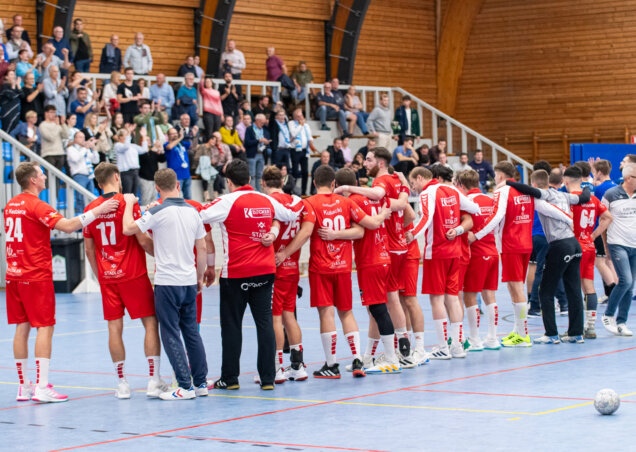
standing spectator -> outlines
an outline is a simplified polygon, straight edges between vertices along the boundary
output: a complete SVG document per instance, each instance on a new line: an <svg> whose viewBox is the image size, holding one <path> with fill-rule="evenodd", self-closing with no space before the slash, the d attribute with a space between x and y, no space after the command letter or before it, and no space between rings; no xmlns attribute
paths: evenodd
<svg viewBox="0 0 636 452"><path fill-rule="evenodd" d="M466 153L462 153L459 157L459 161L452 165L452 167L455 173L459 173L459 172L472 169L468 162L468 156Z"/></svg>
<svg viewBox="0 0 636 452"><path fill-rule="evenodd" d="M223 109L220 92L214 88L212 78L207 77L205 78L201 78L199 84L199 91L201 95L203 106L203 122L205 129L205 135L207 140L209 140L213 133L220 128L223 115Z"/></svg>
<svg viewBox="0 0 636 452"><path fill-rule="evenodd" d="M222 138L222 143L228 145L232 151L233 156L237 156L245 152L245 149L236 129L234 127L234 117L227 115L229 116L225 116L223 126L219 130L220 135Z"/></svg>
<svg viewBox="0 0 636 452"><path fill-rule="evenodd" d="M64 57L64 60L55 55L55 47L50 43L45 43L42 47L42 53L38 54L36 65L41 66L42 76L42 81L49 77L49 68L53 66L63 70L68 70L71 64L69 60L69 55L70 51L64 47L61 51ZM62 78L66 79L66 75L64 73Z"/></svg>
<svg viewBox="0 0 636 452"><path fill-rule="evenodd" d="M71 112L77 116L77 127L81 130L84 126L84 120L86 113L93 112L97 102L97 96L90 101L87 100L87 92L86 88L80 86L77 90L77 99L71 103Z"/></svg>
<svg viewBox="0 0 636 452"><path fill-rule="evenodd" d="M438 144L431 147L429 151L429 157L431 165L437 162L438 160L438 154L441 152L446 152L446 145L447 147L446 139L441 138L443 139L439 139ZM480 171L473 167L473 169L475 169L479 174L479 172Z"/></svg>
<svg viewBox="0 0 636 452"><path fill-rule="evenodd" d="M125 54L123 63L126 68L131 67L136 75L148 75L152 70L153 62L151 52L148 46L143 43L144 39L144 35L138 31L135 35L135 43L127 48Z"/></svg>
<svg viewBox="0 0 636 452"><path fill-rule="evenodd" d="M137 80L137 81L140 93L140 98L138 102L141 106L141 102L150 100L150 91L147 85L146 79L142 78L141 78Z"/></svg>
<svg viewBox="0 0 636 452"><path fill-rule="evenodd" d="M222 142L222 138L220 132L217 131L213 134L216 139L216 146L212 150L212 156L211 163L217 170L219 174L214 181L214 191L217 195L222 193L225 189L225 177L227 166L230 162L234 160L230 147ZM239 156L239 160L246 161L245 152L242 152Z"/></svg>
<svg viewBox="0 0 636 452"><path fill-rule="evenodd" d="M300 61L297 68L292 75L292 79L296 88L292 92L292 97L296 103L302 102L306 97L308 95L306 85L313 82L314 78L311 70L307 68L307 65L305 61Z"/></svg>
<svg viewBox="0 0 636 452"><path fill-rule="evenodd" d="M21 119L25 121L25 114L29 111L34 111L37 115L39 122L43 117L43 103L44 99L43 90L43 84L40 83L35 86L35 77L32 71L25 75L24 81L24 85L21 91Z"/></svg>
<svg viewBox="0 0 636 452"><path fill-rule="evenodd" d="M340 111L344 112L347 123L347 130L343 129L342 132L343 137L351 137L357 120L357 116L353 113L346 110L345 105L345 100L344 95L339 89L339 79L334 77L331 81L332 88L332 92Z"/></svg>
<svg viewBox="0 0 636 452"><path fill-rule="evenodd" d="M63 122L60 126L60 121L56 114L56 108L52 105L48 105L44 109L45 120L41 122L39 128L41 140L41 155L46 161L54 166L62 172L65 162L65 153L63 141L68 138L68 129ZM59 190L59 179L56 178L57 185L56 189ZM54 179L49 178L49 183Z"/></svg>
<svg viewBox="0 0 636 452"><path fill-rule="evenodd" d="M471 168L478 172L479 176L480 184L480 188L484 194L486 193L488 188L487 185L489 178L494 179L495 175L494 171L490 163L483 158L483 154L482 150L478 149L474 151L474 158L469 164ZM445 148L446 144L445 140L440 140L438 147L439 150L439 145L443 145L443 149ZM429 150L429 157L431 154L431 152L435 146Z"/></svg>
<svg viewBox="0 0 636 452"><path fill-rule="evenodd" d="M27 74L31 73L34 75L34 79L37 80L39 76L39 66L32 65L29 61L28 51L25 49L21 49L18 54L18 60L16 63L16 76L21 78L24 82L24 78ZM37 59L35 63L38 63Z"/></svg>
<svg viewBox="0 0 636 452"><path fill-rule="evenodd" d="M242 119L236 127L236 130L238 134L241 141L242 143L245 139L245 135L246 129L250 127L252 123L252 117L249 115L245 114Z"/></svg>
<svg viewBox="0 0 636 452"><path fill-rule="evenodd" d="M233 78L231 73L227 72L223 75L225 83L220 89L222 106L223 106L223 114L232 116L236 121L238 118L238 112L240 100L240 95L238 91L237 86L233 84Z"/></svg>
<svg viewBox="0 0 636 452"><path fill-rule="evenodd" d="M93 99L93 93L89 86L89 80L83 77L81 72L75 70L71 74L67 87L69 91L69 96L67 102L67 112L71 113L71 108L74 101L77 100L77 93L79 88L83 88L86 89L86 101L90 103ZM95 97L99 98L99 94Z"/></svg>
<svg viewBox="0 0 636 452"><path fill-rule="evenodd" d="M39 147L40 141L40 135L39 130L36 124L38 120L37 113L33 111L27 111L25 115L25 121L18 124L11 132L11 136L23 144L31 150L39 153L37 148Z"/></svg>
<svg viewBox="0 0 636 452"><path fill-rule="evenodd" d="M368 135L369 132L366 124L369 114L363 110L363 106L359 97L357 94L356 89L354 85L350 85L344 97L345 104L344 105L345 110L350 113L356 115L356 123L360 130L363 135Z"/></svg>
<svg viewBox="0 0 636 452"><path fill-rule="evenodd" d="M161 111L165 111L170 118L172 115L172 108L175 102L174 91L170 85L166 82L164 73L158 73L156 79L156 83L150 87L150 100L155 102Z"/></svg>
<svg viewBox="0 0 636 452"><path fill-rule="evenodd" d="M15 27L19 27L23 29L22 30L20 35L20 39L25 40L30 46L31 42L28 33L23 27L23 17L19 14L15 14L12 19L13 23L12 27L7 29L5 33L6 33L6 39L9 40L11 39L12 33Z"/></svg>
<svg viewBox="0 0 636 452"><path fill-rule="evenodd" d="M94 183L94 170L93 165L99 164L99 155L92 141L86 141L84 134L81 132L77 132L74 137L73 144L67 148L67 161L69 166L71 178L81 186L93 194L95 188ZM82 213L84 209L84 196L75 191L75 210L78 215Z"/></svg>
<svg viewBox="0 0 636 452"><path fill-rule="evenodd" d="M121 50L118 46L119 42L119 36L115 34L111 35L110 42L106 44L102 50L100 61L99 70L100 73L104 73L121 72L122 60Z"/></svg>
<svg viewBox="0 0 636 452"><path fill-rule="evenodd" d="M417 153L414 148L413 143L413 137L407 136L404 140L402 145L395 147L390 165L394 167L395 171L401 172L407 177L411 170L417 166L419 161Z"/></svg>
<svg viewBox="0 0 636 452"><path fill-rule="evenodd" d="M55 50L54 54L61 60L65 59L62 49L66 49L70 52L71 49L69 40L64 36L64 29L60 26L55 26L53 30L53 37L47 41L54 46Z"/></svg>
<svg viewBox="0 0 636 452"><path fill-rule="evenodd" d="M221 65L219 73L223 74L228 71L232 74L232 78L240 81L242 72L246 67L246 61L244 55L240 50L236 49L236 44L234 40L231 39L227 41L226 51L221 54ZM239 90L239 95L241 94Z"/></svg>
<svg viewBox="0 0 636 452"><path fill-rule="evenodd" d="M105 108L110 114L112 116L116 110L119 110L119 103L117 99L117 91L120 84L120 73L116 71L111 72L110 81L104 85L103 92L102 100Z"/></svg>
<svg viewBox="0 0 636 452"><path fill-rule="evenodd" d="M387 150L391 150L392 146L391 112L389 106L389 98L388 94L384 93L380 95L380 104L374 108L368 118L366 124L371 134L376 137L377 146L386 148Z"/></svg>
<svg viewBox="0 0 636 452"><path fill-rule="evenodd" d="M194 63L194 58L192 55L188 55L185 60L185 63L180 66L178 70L177 75L179 77L184 77L188 73L192 73L196 78L197 72L196 74L196 69Z"/></svg>
<svg viewBox="0 0 636 452"><path fill-rule="evenodd" d="M105 162L112 147L112 143L111 139L112 135L108 126L109 119L105 119L99 122L99 117L97 113L87 113L84 122L84 127L82 130L87 140L94 140L95 148L99 153L100 162Z"/></svg>
<svg viewBox="0 0 636 452"><path fill-rule="evenodd" d="M118 86L117 93L117 99L119 103L121 111L124 117L124 121L127 123L132 123L134 118L138 113L138 101L140 98L140 93L138 85L134 82L133 78L135 73L132 67L127 67L125 70L125 80Z"/></svg>
<svg viewBox="0 0 636 452"><path fill-rule="evenodd" d="M408 94L402 97L402 105L396 109L395 113L394 120L398 122L400 127L400 132L398 136L398 144L403 144L405 137L408 136L420 137L420 132L419 115L417 109L411 108L411 98Z"/></svg>
<svg viewBox="0 0 636 452"><path fill-rule="evenodd" d="M271 144L273 155L273 165L285 164L289 169L291 153L295 151L293 143L294 137L292 137L284 110L281 109L276 112L275 119L270 130L270 135L272 139L272 144Z"/></svg>
<svg viewBox="0 0 636 452"><path fill-rule="evenodd" d="M265 126L266 119L264 114L256 114L254 124L246 130L244 145L245 143L246 156L249 170L250 180L252 187L259 190L261 189L260 182L265 162L271 141L270 134Z"/></svg>
<svg viewBox="0 0 636 452"><path fill-rule="evenodd" d="M134 125L130 124L122 129L120 129L114 137L114 151L116 155L116 163L121 175L122 189L122 193L130 193L135 194L139 191L140 183L139 177L140 161L139 156L148 152L148 144L145 139L141 142L141 146L132 143L131 131L134 130ZM142 128L139 133L145 137L146 130Z"/></svg>
<svg viewBox="0 0 636 452"><path fill-rule="evenodd" d="M154 144L158 137L157 136L156 126L164 123L163 115L157 109L155 104L148 101L144 101L141 106L140 110L140 114L134 117L133 122L137 126L133 140L135 143L140 145L144 138L140 132L142 128L146 130L145 136L150 137L150 143Z"/></svg>
<svg viewBox="0 0 636 452"><path fill-rule="evenodd" d="M84 73L90 72L90 65L93 60L93 52L89 35L83 31L83 20L77 17L73 22L73 29L69 40L74 64L77 71Z"/></svg>
<svg viewBox="0 0 636 452"><path fill-rule="evenodd" d="M271 82L280 81L287 73L287 69L282 59L275 54L275 47L268 47L266 50L267 57L265 65L266 65L266 74L267 72L266 80ZM272 87L272 96L274 103L278 102L280 97L279 87Z"/></svg>
<svg viewBox="0 0 636 452"><path fill-rule="evenodd" d="M71 114L66 117L66 121L65 121L68 131L68 139L63 141L65 147L67 147L73 143L75 134L80 131L76 128L76 114Z"/></svg>
<svg viewBox="0 0 636 452"><path fill-rule="evenodd" d="M264 115L267 121L269 121L271 116L273 112L269 106L270 100L269 96L265 95L260 95L257 106L252 109L252 115L255 120L256 115L260 114Z"/></svg>
<svg viewBox="0 0 636 452"><path fill-rule="evenodd" d="M294 138L294 149L291 154L292 165L291 172L295 179L301 178L301 194L306 195L308 179L308 167L309 149L313 152L318 152L313 143L313 136L310 126L306 122L301 108L296 108L293 113L293 120L288 123L290 133Z"/></svg>
<svg viewBox="0 0 636 452"><path fill-rule="evenodd" d="M244 99L241 103L240 105L239 114L239 120L242 121L243 117L243 116L248 115L253 121L253 114L251 110L251 105L250 101Z"/></svg>
<svg viewBox="0 0 636 452"><path fill-rule="evenodd" d="M179 133L180 132L183 131L183 141L188 143L188 146L197 144L200 138L198 126L197 125L191 126L191 122L189 114L184 113L180 116L180 120L179 124L175 127Z"/></svg>
<svg viewBox="0 0 636 452"><path fill-rule="evenodd" d="M12 62L16 62L18 59L19 52L26 49L29 60L33 58L34 54L28 42L21 38L22 34L23 28L18 26L12 27L11 39L5 44L6 51L8 55L8 59Z"/></svg>
<svg viewBox="0 0 636 452"><path fill-rule="evenodd" d="M181 114L187 113L190 118L192 124L196 124L198 122L197 103L197 91L194 85L194 73L187 73L185 76L185 83L181 85L177 93L176 99L176 103L178 106Z"/></svg>
<svg viewBox="0 0 636 452"><path fill-rule="evenodd" d="M613 289L610 294L606 310L602 318L603 325L611 333L622 336L633 336L631 332L626 325L633 295L636 278L636 227L636 163L626 163L622 167L623 183L606 191L602 200L603 204L608 208L614 219L607 231L607 247L618 276L618 284ZM618 316L614 318L617 308Z"/></svg>
<svg viewBox="0 0 636 452"><path fill-rule="evenodd" d="M189 159L188 150L191 146L190 142L184 140L183 128L179 133L175 128L171 128L168 132L168 141L164 146L168 168L172 169L176 173L183 195L184 199L191 199L191 180Z"/></svg>
<svg viewBox="0 0 636 452"><path fill-rule="evenodd" d="M200 57L199 55L195 55L193 59L194 63L195 70L195 74L196 78L202 79L205 75L205 71L200 67Z"/></svg>
<svg viewBox="0 0 636 452"><path fill-rule="evenodd" d="M156 141L148 150L148 152L139 154L139 170L140 204L145 206L157 200L157 192L154 181L154 174L158 171L160 162L165 162L166 160L163 145L160 141Z"/></svg>
<svg viewBox="0 0 636 452"><path fill-rule="evenodd" d="M0 89L0 124L5 131L11 131L16 127L19 121L21 110L20 88L18 87L15 70L9 69L6 74L4 82Z"/></svg>
<svg viewBox="0 0 636 452"><path fill-rule="evenodd" d="M321 123L321 130L331 130L326 123L327 120L338 119L339 125L343 134L347 131L347 112L341 109L337 102L337 100L332 91L332 84L329 82L325 82L323 86L323 92L318 94L317 98L319 106L316 111L316 115L319 119Z"/></svg>

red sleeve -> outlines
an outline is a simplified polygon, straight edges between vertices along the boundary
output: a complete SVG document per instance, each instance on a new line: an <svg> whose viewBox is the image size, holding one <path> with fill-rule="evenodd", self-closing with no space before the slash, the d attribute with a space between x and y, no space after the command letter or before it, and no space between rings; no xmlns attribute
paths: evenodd
<svg viewBox="0 0 636 452"><path fill-rule="evenodd" d="M350 214L354 222L358 222L362 219L367 216L365 212L353 201L349 199L347 199L347 200L349 204Z"/></svg>
<svg viewBox="0 0 636 452"><path fill-rule="evenodd" d="M50 229L54 229L55 225L64 217L60 214L48 204L42 201L35 203L33 210L33 215L43 224Z"/></svg>
<svg viewBox="0 0 636 452"><path fill-rule="evenodd" d="M212 229L212 228L211 224L205 223L204 224L204 228L206 232L207 233L211 231ZM207 204L206 206L201 205L203 204L197 203L200 205L196 206L198 212L201 212L205 207L210 205L211 204Z"/></svg>
<svg viewBox="0 0 636 452"><path fill-rule="evenodd" d="M303 200L304 208L301 214L302 218L302 223L306 222L310 222L314 224L315 224L317 220L315 212L312 205L308 202Z"/></svg>
<svg viewBox="0 0 636 452"><path fill-rule="evenodd" d="M608 210L606 205L597 199L599 198L593 197L594 201L599 211L598 217L599 217L605 212Z"/></svg>
<svg viewBox="0 0 636 452"><path fill-rule="evenodd" d="M134 204L133 211L133 219L136 220L140 218L141 218L142 214L139 204L137 203L138 204Z"/></svg>

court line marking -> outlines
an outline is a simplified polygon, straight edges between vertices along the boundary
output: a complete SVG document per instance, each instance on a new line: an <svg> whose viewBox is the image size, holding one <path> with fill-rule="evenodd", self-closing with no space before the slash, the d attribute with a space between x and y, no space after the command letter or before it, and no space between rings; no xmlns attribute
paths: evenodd
<svg viewBox="0 0 636 452"><path fill-rule="evenodd" d="M447 380L391 390L357 396L320 403L311 404L271 411L263 412L245 416L178 428L128 437L85 444L54 450L50 452L59 452L113 443L134 439L152 436L186 430L236 421L307 408L320 406L333 403L348 401L356 399L386 394L416 388L460 381L487 376L555 364L586 359L635 350L636 347L629 347L629 348L594 354L554 361L507 369L469 376L455 378Z"/></svg>
<svg viewBox="0 0 636 452"><path fill-rule="evenodd" d="M340 450L360 452L387 452L385 451L366 449L361 449L344 447L330 446L324 446L301 444L257 441L243 440L229 439L194 436L187 436L179 435L175 438L206 440L241 443L256 444L299 447L314 448L334 450Z"/></svg>
<svg viewBox="0 0 636 452"><path fill-rule="evenodd" d="M593 401L589 401L591 402L587 402L560 408L549 410L537 413L535 414L538 415L542 415L554 413L563 411L580 407L582 406L591 405L595 402ZM636 394L636 392L631 392L633 393L630 393L619 395L620 398L631 396Z"/></svg>
<svg viewBox="0 0 636 452"><path fill-rule="evenodd" d="M552 396L530 395L509 394L491 393L476 392L458 391L440 390L418 389L409 389L412 391L438 393L460 394L465 395L471 395L494 396L507 397L530 398L565 400L592 401L595 399L588 398L566 397ZM620 401L623 403L636 403L636 401ZM620 397L626 397L634 394L627 394Z"/></svg>

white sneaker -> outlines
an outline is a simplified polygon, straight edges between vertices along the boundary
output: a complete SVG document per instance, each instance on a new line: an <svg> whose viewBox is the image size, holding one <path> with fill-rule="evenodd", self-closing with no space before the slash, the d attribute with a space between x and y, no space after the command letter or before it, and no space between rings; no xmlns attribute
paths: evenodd
<svg viewBox="0 0 636 452"><path fill-rule="evenodd" d="M194 388L195 393L196 397L200 397L207 396L209 395L207 382L203 383L197 387Z"/></svg>
<svg viewBox="0 0 636 452"><path fill-rule="evenodd" d="M626 325L627 324L622 323L617 325L617 331L618 335L622 336L626 336L631 337L633 334L631 330L630 331Z"/></svg>
<svg viewBox="0 0 636 452"><path fill-rule="evenodd" d="M392 361L388 359L383 355L379 359L375 360L375 365L369 368L365 368L365 372L373 374L392 373L399 373L402 371L402 367L400 364L400 360L398 359Z"/></svg>
<svg viewBox="0 0 636 452"><path fill-rule="evenodd" d="M417 366L413 359L413 350L410 351L408 356L404 356L399 350L396 350L395 352L401 367L406 369L413 368Z"/></svg>
<svg viewBox="0 0 636 452"><path fill-rule="evenodd" d="M485 341L483 343L484 349L489 350L500 350L501 346L501 344L498 338L494 337L486 337Z"/></svg>
<svg viewBox="0 0 636 452"><path fill-rule="evenodd" d="M285 369L284 375L287 380L294 381L304 381L308 379L308 375L305 368L304 364L301 364L299 369L295 369L291 366Z"/></svg>
<svg viewBox="0 0 636 452"><path fill-rule="evenodd" d="M42 402L48 402L52 403L61 402L65 402L68 400L68 396L57 393L53 388L52 384L48 384L46 388L41 388L38 386L35 387L32 398L33 401Z"/></svg>
<svg viewBox="0 0 636 452"><path fill-rule="evenodd" d="M439 360L449 360L452 358L448 346L440 348L441 347L434 347L430 355L430 359Z"/></svg>
<svg viewBox="0 0 636 452"><path fill-rule="evenodd" d="M275 381L274 379L275 384L283 384L287 379L285 376L284 371L285 370L281 367L277 369L275 376Z"/></svg>
<svg viewBox="0 0 636 452"><path fill-rule="evenodd" d="M118 399L130 399L131 397L131 389L129 384L127 380L122 380L124 381L119 382L118 386L116 390L115 394Z"/></svg>
<svg viewBox="0 0 636 452"><path fill-rule="evenodd" d="M160 397L162 393L166 392L170 390L170 386L166 384L163 380L159 379L160 380L151 379L148 383L146 395L147 397L156 398Z"/></svg>
<svg viewBox="0 0 636 452"><path fill-rule="evenodd" d="M415 349L412 354L412 358L417 367L418 366L419 366L427 364L430 362L429 355L426 351L421 351L417 349Z"/></svg>
<svg viewBox="0 0 636 452"><path fill-rule="evenodd" d="M453 359L454 358L465 358L466 356L466 351L462 343L452 343L450 347L450 353Z"/></svg>
<svg viewBox="0 0 636 452"><path fill-rule="evenodd" d="M21 384L18 386L18 390L16 398L17 401L30 401L33 394L33 386L31 382L29 382L25 384Z"/></svg>
<svg viewBox="0 0 636 452"><path fill-rule="evenodd" d="M617 329L616 318L604 315L603 315L601 319L602 319L602 323L606 330L615 335L619 335L618 328Z"/></svg>
<svg viewBox="0 0 636 452"><path fill-rule="evenodd" d="M365 369L373 367L375 363L376 359L374 359L374 357L364 355L362 359L363 367L363 369ZM352 372L352 364L349 364L345 366L346 371L348 372ZM382 355L377 359L379 359L384 355Z"/></svg>
<svg viewBox="0 0 636 452"><path fill-rule="evenodd" d="M160 394L159 398L163 400L185 400L192 399L196 398L196 393L193 387L189 389L184 389L180 387L174 391L167 391Z"/></svg>
<svg viewBox="0 0 636 452"><path fill-rule="evenodd" d="M469 346L465 348L469 352L480 352L484 350L484 346L483 343L480 338L472 339L474 338L468 338L465 343L464 345L468 345Z"/></svg>

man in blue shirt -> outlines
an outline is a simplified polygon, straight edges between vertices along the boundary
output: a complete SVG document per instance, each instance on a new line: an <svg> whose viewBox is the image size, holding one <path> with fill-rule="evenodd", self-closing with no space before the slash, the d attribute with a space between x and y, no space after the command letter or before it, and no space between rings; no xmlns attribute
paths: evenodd
<svg viewBox="0 0 636 452"><path fill-rule="evenodd" d="M186 113L190 116L192 125L196 125L198 121L197 104L197 91L194 85L194 73L187 73L185 76L185 82L178 90L176 103L180 106L180 113Z"/></svg>
<svg viewBox="0 0 636 452"><path fill-rule="evenodd" d="M167 113L169 118L171 117L171 113L175 100L174 92L171 86L166 83L165 76L163 73L158 73L156 83L151 86L149 90L150 92L150 100L155 102L156 105L158 105L160 110Z"/></svg>
<svg viewBox="0 0 636 452"><path fill-rule="evenodd" d="M413 136L405 136L403 145L397 147L394 151L390 165L393 166L396 171L401 172L406 175L418 164L418 157L413 146Z"/></svg>
<svg viewBox="0 0 636 452"><path fill-rule="evenodd" d="M489 178L494 179L495 174L493 169L490 163L483 158L483 150L477 149L474 153L474 159L468 164L479 174L479 178L480 188L484 194L487 192L487 183Z"/></svg>
<svg viewBox="0 0 636 452"><path fill-rule="evenodd" d="M99 96L99 90L90 102L86 102L87 94L87 89L81 86L77 88L77 99L71 103L71 113L76 114L76 127L81 130L84 126L84 119L87 113L92 112L95 105Z"/></svg>
<svg viewBox="0 0 636 452"><path fill-rule="evenodd" d="M319 106L316 112L316 117L318 117L321 123L321 130L331 130L326 124L327 119L337 119L344 135L348 129L346 116L346 112L340 108L332 91L332 86L330 82L326 82L323 87L323 92L318 94L317 98Z"/></svg>
<svg viewBox="0 0 636 452"><path fill-rule="evenodd" d="M70 52L70 44L67 38L64 37L64 29L60 26L56 26L53 30L53 38L49 39L49 43L53 45L55 49L54 55L64 61L64 55L61 50L65 48Z"/></svg>
<svg viewBox="0 0 636 452"><path fill-rule="evenodd" d="M179 132L172 127L168 132L168 143L164 144L164 149L168 168L174 170L182 190L184 199L191 199L191 178L188 151L191 143L183 141L183 131Z"/></svg>

